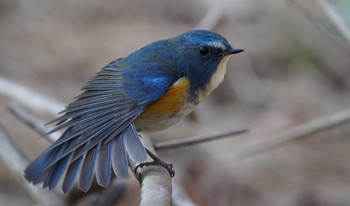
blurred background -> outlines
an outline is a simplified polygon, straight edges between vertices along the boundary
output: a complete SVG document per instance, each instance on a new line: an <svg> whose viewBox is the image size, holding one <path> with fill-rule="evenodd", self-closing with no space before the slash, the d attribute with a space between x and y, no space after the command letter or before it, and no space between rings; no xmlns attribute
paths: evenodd
<svg viewBox="0 0 350 206"><path fill-rule="evenodd" d="M350 41L343 34L324 8L321 2L328 2L350 27L350 2L346 0L323 1L319 0L249 0L220 0L216 1L204 0L153 0L147 1L95 0L0 0L0 76L64 103L69 103L87 81L106 64L156 40L172 37L195 28L211 10L219 19L210 29L225 36L234 48L243 48L245 52L231 57L225 79L221 86L201 104L190 117L165 131L149 134L156 141L217 133L247 126L251 130L248 134L188 147L161 152L161 158L174 164L177 179L194 202L201 206L219 205L260 206L341 206L350 205L350 125L346 124L314 134L253 156L242 155L247 147L253 143L266 141L300 124L350 108ZM32 160L50 144L8 112L9 97L0 93L0 123L20 148ZM0 160L0 205L32 205L36 204L17 179ZM127 179L128 187L124 197L117 205L138 205L138 182L132 176ZM40 113L35 113L47 122L56 116Z"/></svg>

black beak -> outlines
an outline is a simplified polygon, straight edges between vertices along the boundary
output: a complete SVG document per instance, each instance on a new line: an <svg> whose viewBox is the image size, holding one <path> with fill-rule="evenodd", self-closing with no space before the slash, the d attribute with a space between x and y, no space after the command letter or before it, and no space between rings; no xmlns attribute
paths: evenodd
<svg viewBox="0 0 350 206"><path fill-rule="evenodd" d="M240 53L244 51L243 49L233 48L229 48L228 50L224 52L224 56L234 54Z"/></svg>

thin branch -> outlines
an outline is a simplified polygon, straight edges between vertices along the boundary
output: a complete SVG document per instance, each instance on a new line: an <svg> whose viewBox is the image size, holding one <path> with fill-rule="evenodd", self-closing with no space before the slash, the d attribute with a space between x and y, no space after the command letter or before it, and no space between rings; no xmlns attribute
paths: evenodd
<svg viewBox="0 0 350 206"><path fill-rule="evenodd" d="M249 129L245 128L240 128L242 129L237 129L217 134L207 136L203 136L187 138L178 140L173 140L154 144L154 147L157 151L160 150L172 149L191 145L205 142L215 140L222 138L225 138L245 133L249 131Z"/></svg>
<svg viewBox="0 0 350 206"><path fill-rule="evenodd" d="M9 105L10 111L14 114L21 120L25 123L35 131L39 133L39 134L43 136L45 135L51 130L49 127L45 126L45 123L41 120L30 114L22 108L16 103L15 102L11 102ZM56 141L60 136L61 135L59 132L55 132L48 135L47 135L47 139L52 143Z"/></svg>
<svg viewBox="0 0 350 206"><path fill-rule="evenodd" d="M334 7L334 5L327 0L317 0L317 1L321 6L330 19L334 24L343 36L347 41L350 46L350 28L348 24L346 23L344 19Z"/></svg>
<svg viewBox="0 0 350 206"><path fill-rule="evenodd" d="M38 93L16 83L1 77L0 78L0 93L11 98L36 111L48 113L52 115L55 115L64 108L64 104L58 102L48 97Z"/></svg>
<svg viewBox="0 0 350 206"><path fill-rule="evenodd" d="M240 153L239 157L244 158L250 157L267 151L289 142L294 141L321 131L330 129L349 122L350 120L350 110L346 110L338 113L333 114L333 115L315 119L311 121L295 127L277 136L261 142L256 143L243 148Z"/></svg>
<svg viewBox="0 0 350 206"><path fill-rule="evenodd" d="M28 164L28 160L20 151L0 126L0 156L3 160L6 165L11 171L11 173L15 175L19 178L21 182L26 188L32 197L43 205L52 206L63 206L67 205L63 199L57 193L50 191L42 189L41 186L37 185L35 186L25 180L23 174L24 170Z"/></svg>

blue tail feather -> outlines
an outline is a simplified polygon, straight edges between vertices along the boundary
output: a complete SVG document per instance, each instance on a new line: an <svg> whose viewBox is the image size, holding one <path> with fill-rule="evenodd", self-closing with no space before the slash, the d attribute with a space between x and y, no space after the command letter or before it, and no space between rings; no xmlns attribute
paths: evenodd
<svg viewBox="0 0 350 206"><path fill-rule="evenodd" d="M128 165L126 151L124 147L124 142L123 138L119 137L114 139L110 142L112 146L112 152L111 150L112 155L111 157L113 170L116 176L119 177L126 177L128 174Z"/></svg>
<svg viewBox="0 0 350 206"><path fill-rule="evenodd" d="M77 174L83 159L83 156L81 156L81 157L72 162L68 168L63 182L62 189L64 193L66 193L70 191L74 182L75 178Z"/></svg>
<svg viewBox="0 0 350 206"><path fill-rule="evenodd" d="M100 151L98 155L97 167L96 168L96 176L97 182L100 186L105 187L106 187L110 184L111 176L111 143L102 143Z"/></svg>
<svg viewBox="0 0 350 206"><path fill-rule="evenodd" d="M54 168L50 169L54 171L51 175L50 177L49 184L49 188L50 190L54 188L57 184L65 170L67 166L72 155L72 154L66 156L57 163Z"/></svg>
<svg viewBox="0 0 350 206"><path fill-rule="evenodd" d="M97 156L98 151L99 153L99 148L100 146L99 145L88 151L86 155L82 166L80 175L79 179L79 183L78 185L79 189L83 191L83 192L87 192L89 189L90 188L93 177L95 164Z"/></svg>
<svg viewBox="0 0 350 206"><path fill-rule="evenodd" d="M130 126L121 133L121 138L122 136L125 141L125 145L128 152L128 153L133 160L137 162L142 162L146 160L147 158L147 156L145 148L142 143L138 135L135 127L134 124L131 124Z"/></svg>

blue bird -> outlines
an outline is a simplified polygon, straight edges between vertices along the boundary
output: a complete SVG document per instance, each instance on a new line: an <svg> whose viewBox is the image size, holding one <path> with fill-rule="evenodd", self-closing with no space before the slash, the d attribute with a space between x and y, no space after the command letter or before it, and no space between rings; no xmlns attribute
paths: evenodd
<svg viewBox="0 0 350 206"><path fill-rule="evenodd" d="M50 132L66 129L61 137L25 169L25 178L34 184L43 183L43 187L53 189L66 171L62 188L65 193L69 192L80 170L78 188L85 192L89 190L95 172L97 183L103 187L107 187L111 180L112 169L117 177L126 177L128 173L127 153L135 162L145 162L148 152L140 140L137 132L145 128L155 131L165 129L176 123L187 115L222 82L225 74L229 55L239 53L244 50L232 48L224 37L211 31L203 30L193 30L175 37L154 42L132 53L125 58L121 58L108 64L99 72L82 88L83 92L79 95L61 112L61 116L51 122L56 124L56 128Z"/></svg>

